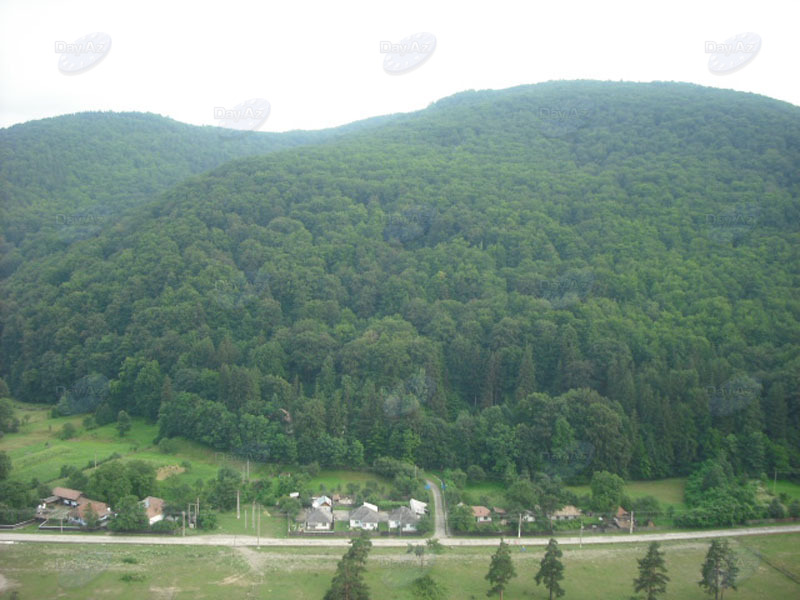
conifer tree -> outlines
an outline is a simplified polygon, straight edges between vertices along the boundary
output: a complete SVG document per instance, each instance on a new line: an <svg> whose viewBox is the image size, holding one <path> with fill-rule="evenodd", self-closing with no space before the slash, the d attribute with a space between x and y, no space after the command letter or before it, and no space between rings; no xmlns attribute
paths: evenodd
<svg viewBox="0 0 800 600"><path fill-rule="evenodd" d="M639 577L634 579L634 589L637 593L642 592L646 592L646 600L655 600L660 595L665 593L667 583L670 579L666 574L666 569L664 561L664 553L659 550L660 544L657 542L652 542L645 557L637 561L639 565Z"/></svg>
<svg viewBox="0 0 800 600"><path fill-rule="evenodd" d="M509 545L501 539L500 545L494 555L492 556L489 571L485 577L493 585L487 593L488 597L499 593L500 600L503 600L504 590L510 579L516 576L516 572L514 568L510 553Z"/></svg>
<svg viewBox="0 0 800 600"><path fill-rule="evenodd" d="M564 578L564 567L560 560L563 553L559 548L556 540L551 537L546 550L545 555L540 564L540 569L534 578L539 586L543 581L549 592L549 599L553 600L554 593L557 598L563 596L565 592L560 586L558 582Z"/></svg>

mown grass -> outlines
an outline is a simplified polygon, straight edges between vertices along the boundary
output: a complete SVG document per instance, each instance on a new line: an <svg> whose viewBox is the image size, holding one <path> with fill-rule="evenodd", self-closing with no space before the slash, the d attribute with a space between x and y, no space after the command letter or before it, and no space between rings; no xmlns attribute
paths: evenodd
<svg viewBox="0 0 800 600"><path fill-rule="evenodd" d="M685 478L670 478L661 480L647 481L630 481L626 482L623 493L629 496L633 499L645 496L652 496L658 499L664 508L672 506L678 509L686 508L684 500ZM591 495L590 485L581 485L579 486L565 486L571 491L578 495Z"/></svg>
<svg viewBox="0 0 800 600"><path fill-rule="evenodd" d="M9 584L19 590L21 598L113 598L121 600L146 597L161 598L244 598L319 599L325 594L343 550L339 548L256 548L22 544L0 545L0 566ZM418 560L403 549L373 548L368 561L366 577L373 599L410 600L412 580L426 572L448 588L448 599L466 600L484 598L488 587L485 578L493 548L456 548L434 557L421 568ZM646 544L563 547L566 599L629 598L633 591L631 582L636 573L636 560L646 553ZM755 536L732 539L732 544L740 558L741 577L738 590L725 595L739 600L793 598L800 596L800 586L752 553L756 550L771 563L800 575L800 535ZM697 584L708 541L677 541L663 544L670 579L666 598L698 599L708 598ZM506 598L547 598L546 591L533 581L544 548L513 546L512 555L518 576L512 580L506 591Z"/></svg>
<svg viewBox="0 0 800 600"><path fill-rule="evenodd" d="M385 485L389 483L389 480L375 473L363 471L337 470L321 470L318 474L311 478L309 486L314 493L319 492L324 488L328 493L337 490L341 493L346 493L347 483L355 483L362 487L368 480L376 481L380 485Z"/></svg>

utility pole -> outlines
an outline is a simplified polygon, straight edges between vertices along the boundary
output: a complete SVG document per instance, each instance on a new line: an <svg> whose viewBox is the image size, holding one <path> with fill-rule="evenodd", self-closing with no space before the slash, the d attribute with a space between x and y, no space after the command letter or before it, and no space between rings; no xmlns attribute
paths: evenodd
<svg viewBox="0 0 800 600"><path fill-rule="evenodd" d="M256 515L256 504L255 500L253 500L252 505L252 510L251 527L255 529L256 527L255 521Z"/></svg>
<svg viewBox="0 0 800 600"><path fill-rule="evenodd" d="M186 511L182 511L182 536L185 537L186 525Z"/></svg>
<svg viewBox="0 0 800 600"><path fill-rule="evenodd" d="M518 539L521 538L521 526L522 518L522 514L520 511L519 515L518 530Z"/></svg>
<svg viewBox="0 0 800 600"><path fill-rule="evenodd" d="M247 529L247 515L248 513L246 509L244 511L244 527L246 531Z"/></svg>
<svg viewBox="0 0 800 600"><path fill-rule="evenodd" d="M631 511L630 520L630 526L629 533L631 534L633 533L634 521L634 511Z"/></svg>
<svg viewBox="0 0 800 600"><path fill-rule="evenodd" d="M241 519L240 518L240 492L237 488L236 498L237 512L237 520Z"/></svg>

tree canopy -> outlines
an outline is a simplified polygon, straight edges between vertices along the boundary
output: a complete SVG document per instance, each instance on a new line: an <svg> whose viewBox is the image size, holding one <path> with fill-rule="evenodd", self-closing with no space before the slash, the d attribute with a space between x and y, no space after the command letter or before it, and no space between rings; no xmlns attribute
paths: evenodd
<svg viewBox="0 0 800 600"><path fill-rule="evenodd" d="M438 101L425 110L318 135L304 134L221 149L202 132L148 115L86 114L19 125L0 131L0 166L8 221L2 262L0 372L15 399L95 412L99 424L122 412L158 421L163 437L178 435L258 460L336 466L370 464L384 456L433 468L478 468L493 478L525 472L586 481L596 470L637 479L687 475L694 465L725 454L736 474L800 468L800 333L796 305L800 179L800 108L763 97L684 84L554 82L499 91L467 92ZM73 139L91 141L92 153L70 160L65 151ZM82 214L63 213L72 202Z"/></svg>

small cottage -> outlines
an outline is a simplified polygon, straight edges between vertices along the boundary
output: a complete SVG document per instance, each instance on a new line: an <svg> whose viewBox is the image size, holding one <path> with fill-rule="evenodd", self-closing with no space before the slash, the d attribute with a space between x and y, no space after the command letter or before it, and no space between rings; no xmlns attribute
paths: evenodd
<svg viewBox="0 0 800 600"><path fill-rule="evenodd" d="M473 516L476 520L477 523L484 523L492 521L491 515L491 511L487 507L483 506L471 506Z"/></svg>
<svg viewBox="0 0 800 600"><path fill-rule="evenodd" d="M579 517L583 515L582 511L576 507L572 505L566 505L559 510L554 512L552 516L554 520L572 520Z"/></svg>
<svg viewBox="0 0 800 600"><path fill-rule="evenodd" d="M307 513L305 521L305 531L330 531L333 527L334 520L332 510L326 506L320 506L322 507L312 509Z"/></svg>
<svg viewBox="0 0 800 600"><path fill-rule="evenodd" d="M410 507L402 506L389 513L388 524L389 529L396 529L403 533L408 532L416 532L418 523L420 518Z"/></svg>
<svg viewBox="0 0 800 600"><path fill-rule="evenodd" d="M376 530L378 526L378 521L379 517L376 506L365 502L361 507L351 512L349 517L350 527L355 529Z"/></svg>
<svg viewBox="0 0 800 600"><path fill-rule="evenodd" d="M163 510L165 502L160 498L149 496L140 502L145 509L150 525L152 525L157 522L163 520L164 516Z"/></svg>

